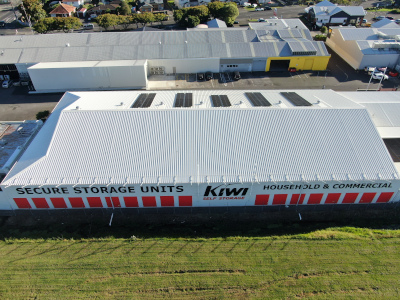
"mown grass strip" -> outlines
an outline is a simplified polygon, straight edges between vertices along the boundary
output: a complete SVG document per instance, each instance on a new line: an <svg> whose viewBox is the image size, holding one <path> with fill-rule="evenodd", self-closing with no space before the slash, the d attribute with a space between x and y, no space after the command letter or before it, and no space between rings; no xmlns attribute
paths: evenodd
<svg viewBox="0 0 400 300"><path fill-rule="evenodd" d="M207 238L197 239L152 238L146 239L137 238L69 239L8 239L0 242L0 298L76 299L83 298L123 298L138 299L177 298L203 299L231 297L235 299L256 298L332 298L398 298L399 293L398 280L400 273L400 230L377 230L348 227L337 227L307 233L284 236Z"/></svg>

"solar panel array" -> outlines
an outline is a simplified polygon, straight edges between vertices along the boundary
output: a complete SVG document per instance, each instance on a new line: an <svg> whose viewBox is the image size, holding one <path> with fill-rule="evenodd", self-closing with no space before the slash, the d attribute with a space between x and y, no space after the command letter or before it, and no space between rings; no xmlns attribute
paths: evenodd
<svg viewBox="0 0 400 300"><path fill-rule="evenodd" d="M295 92L281 92L279 93L294 105L297 106L312 106L312 104L310 103L302 97Z"/></svg>
<svg viewBox="0 0 400 300"><path fill-rule="evenodd" d="M231 105L231 104L227 95L211 95L211 97L212 103L214 107L230 107Z"/></svg>
<svg viewBox="0 0 400 300"><path fill-rule="evenodd" d="M174 107L192 107L193 103L193 94L191 93L177 93L175 101Z"/></svg>
<svg viewBox="0 0 400 300"><path fill-rule="evenodd" d="M245 94L252 104L254 106L267 106L265 107L271 106L271 104L261 93L257 92L255 93L245 93Z"/></svg>
<svg viewBox="0 0 400 300"><path fill-rule="evenodd" d="M131 108L146 108L150 107L155 97L156 93L151 93L149 94L145 93L141 93L134 103L132 104Z"/></svg>

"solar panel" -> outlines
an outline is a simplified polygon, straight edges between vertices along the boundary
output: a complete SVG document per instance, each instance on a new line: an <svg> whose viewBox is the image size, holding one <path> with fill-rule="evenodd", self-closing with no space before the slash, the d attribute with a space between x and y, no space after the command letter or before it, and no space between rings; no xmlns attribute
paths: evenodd
<svg viewBox="0 0 400 300"><path fill-rule="evenodd" d="M185 96L184 107L192 107L192 95L194 94L190 93L186 93Z"/></svg>
<svg viewBox="0 0 400 300"><path fill-rule="evenodd" d="M156 95L156 93L152 93L148 94L148 95L145 101L141 107L144 108L150 107Z"/></svg>
<svg viewBox="0 0 400 300"><path fill-rule="evenodd" d="M261 106L261 104L257 98L255 97L253 93L245 93L246 97L249 99L253 106Z"/></svg>
<svg viewBox="0 0 400 300"><path fill-rule="evenodd" d="M255 93L245 93L245 94L250 101L253 105L254 106L267 106L265 107L271 106L271 104L261 93L257 92Z"/></svg>
<svg viewBox="0 0 400 300"><path fill-rule="evenodd" d="M222 103L219 96L217 95L211 95L211 99L214 107L221 107L222 105Z"/></svg>
<svg viewBox="0 0 400 300"><path fill-rule="evenodd" d="M294 92L280 92L280 94L293 104L293 105L298 106L312 106L312 104Z"/></svg>
<svg viewBox="0 0 400 300"><path fill-rule="evenodd" d="M140 94L138 98L136 100L132 105L131 108L136 108L141 107L144 102L146 99L148 94Z"/></svg>
<svg viewBox="0 0 400 300"><path fill-rule="evenodd" d="M271 104L261 93L257 92L252 94L254 95L254 96L261 104L261 106L271 106Z"/></svg>
<svg viewBox="0 0 400 300"><path fill-rule="evenodd" d="M177 93L174 107L183 107L184 99L184 95L186 94L182 93Z"/></svg>
<svg viewBox="0 0 400 300"><path fill-rule="evenodd" d="M228 107L232 105L231 104L227 96L225 95L220 95L220 99L222 103L223 108L224 107Z"/></svg>

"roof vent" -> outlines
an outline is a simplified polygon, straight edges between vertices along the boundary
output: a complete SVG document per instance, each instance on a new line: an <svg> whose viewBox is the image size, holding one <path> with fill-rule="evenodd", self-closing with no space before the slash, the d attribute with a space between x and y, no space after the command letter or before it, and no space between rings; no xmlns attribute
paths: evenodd
<svg viewBox="0 0 400 300"><path fill-rule="evenodd" d="M2 57L4 55L4 51L2 49L1 54Z"/></svg>
<svg viewBox="0 0 400 300"><path fill-rule="evenodd" d="M161 40L159 43L160 44L162 44Z"/></svg>
<svg viewBox="0 0 400 300"><path fill-rule="evenodd" d="M124 104L124 102L120 102L120 106L123 106Z"/></svg>
<svg viewBox="0 0 400 300"><path fill-rule="evenodd" d="M76 110L79 110L79 106L76 106Z"/></svg>
<svg viewBox="0 0 400 300"><path fill-rule="evenodd" d="M66 47L70 47L70 44L68 43L66 43Z"/></svg>
<svg viewBox="0 0 400 300"><path fill-rule="evenodd" d="M187 41L184 42L187 44Z"/></svg>

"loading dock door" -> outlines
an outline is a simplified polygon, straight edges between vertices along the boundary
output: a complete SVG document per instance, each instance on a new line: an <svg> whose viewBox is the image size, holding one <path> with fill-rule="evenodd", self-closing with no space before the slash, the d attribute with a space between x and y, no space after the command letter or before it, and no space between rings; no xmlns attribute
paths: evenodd
<svg viewBox="0 0 400 300"><path fill-rule="evenodd" d="M270 67L269 71L287 71L289 69L290 61L291 60L271 60Z"/></svg>
<svg viewBox="0 0 400 300"><path fill-rule="evenodd" d="M254 60L253 63L252 67L252 71L265 71L266 67L266 60Z"/></svg>

